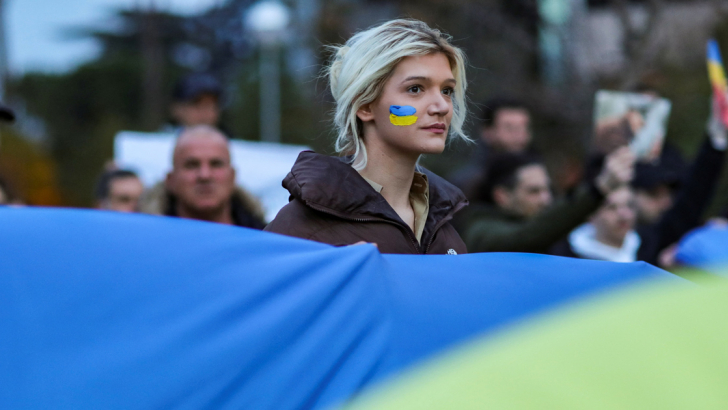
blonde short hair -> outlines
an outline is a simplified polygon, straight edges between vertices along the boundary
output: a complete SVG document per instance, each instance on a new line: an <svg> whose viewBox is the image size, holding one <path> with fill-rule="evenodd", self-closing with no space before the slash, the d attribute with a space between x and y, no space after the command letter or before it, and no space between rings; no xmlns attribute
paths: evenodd
<svg viewBox="0 0 728 410"><path fill-rule="evenodd" d="M326 71L331 91L336 103L334 122L338 132L335 147L337 153L344 155L353 155L353 165L355 169L364 169L367 161L366 151L362 141L362 125L356 114L360 107L376 100L398 63L406 57L424 55L440 52L448 58L456 83L452 99L453 103L453 113L448 136L470 140L462 131L467 111L465 95L466 87L465 56L460 49L452 45L450 36L430 27L422 21L407 19L399 19L390 21L355 34L342 46L331 46L333 57Z"/></svg>

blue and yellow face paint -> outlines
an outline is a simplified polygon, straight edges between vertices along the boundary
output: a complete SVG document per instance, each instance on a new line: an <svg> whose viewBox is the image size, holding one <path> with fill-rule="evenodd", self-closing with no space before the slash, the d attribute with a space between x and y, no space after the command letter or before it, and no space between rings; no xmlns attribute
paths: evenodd
<svg viewBox="0 0 728 410"><path fill-rule="evenodd" d="M416 113L416 109L411 106L406 106L390 105L390 122L397 126L405 126L414 124L416 122L418 117L414 115Z"/></svg>
<svg viewBox="0 0 728 410"><path fill-rule="evenodd" d="M720 118L725 125L728 126L728 85L718 44L716 40L712 39L708 41L707 50L707 64L709 77L713 91L714 97L717 103Z"/></svg>

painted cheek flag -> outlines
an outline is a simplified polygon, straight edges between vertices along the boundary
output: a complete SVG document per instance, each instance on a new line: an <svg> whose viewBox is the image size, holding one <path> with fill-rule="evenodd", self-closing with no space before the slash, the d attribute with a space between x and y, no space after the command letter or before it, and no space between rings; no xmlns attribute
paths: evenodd
<svg viewBox="0 0 728 410"><path fill-rule="evenodd" d="M415 116L416 110L413 106L406 106L390 105L390 122L395 125L400 126L405 126L414 124L417 120L417 116Z"/></svg>
<svg viewBox="0 0 728 410"><path fill-rule="evenodd" d="M728 127L728 100L727 96L728 90L728 85L718 44L715 39L710 39L707 45L707 62L709 77L713 91L713 98L715 99L718 111L718 115L724 126Z"/></svg>

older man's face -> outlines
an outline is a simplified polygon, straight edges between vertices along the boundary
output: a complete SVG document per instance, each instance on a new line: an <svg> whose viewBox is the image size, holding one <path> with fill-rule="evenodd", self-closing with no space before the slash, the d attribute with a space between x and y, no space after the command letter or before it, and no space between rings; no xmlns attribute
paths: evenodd
<svg viewBox="0 0 728 410"><path fill-rule="evenodd" d="M192 136L180 141L175 151L173 160L174 164L173 171L168 175L167 188L177 199L179 204L195 212L204 213L213 212L225 206L226 201L230 200L234 187L235 173L230 162L230 155L227 143L223 137Z"/></svg>

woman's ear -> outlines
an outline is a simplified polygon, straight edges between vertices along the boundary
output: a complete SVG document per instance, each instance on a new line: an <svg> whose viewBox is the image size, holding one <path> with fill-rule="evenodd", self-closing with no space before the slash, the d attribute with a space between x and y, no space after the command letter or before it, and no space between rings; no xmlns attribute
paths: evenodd
<svg viewBox="0 0 728 410"><path fill-rule="evenodd" d="M372 108L372 103L362 105L357 111L356 114L359 119L363 122L373 121L374 117L374 116Z"/></svg>

